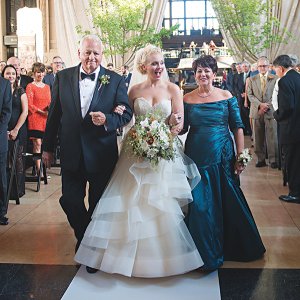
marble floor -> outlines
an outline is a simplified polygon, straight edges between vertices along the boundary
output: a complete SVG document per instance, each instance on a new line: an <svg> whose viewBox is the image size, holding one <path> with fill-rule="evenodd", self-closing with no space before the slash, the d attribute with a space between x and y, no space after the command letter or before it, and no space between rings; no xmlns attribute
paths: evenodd
<svg viewBox="0 0 300 300"><path fill-rule="evenodd" d="M8 214L9 220L9 225L0 227L0 300L32 299L51 300L60 299L75 275L78 268L73 260L75 243L73 233L61 208L58 201L61 193L60 174L59 168L52 168L48 173L51 177L47 186L42 184L40 191L35 193L36 183L26 183L26 194L20 199L21 205L16 205L14 201L10 201ZM287 187L283 186L281 172L268 167L256 168L254 159L241 176L241 185L253 214L267 250L265 256L260 260L248 263L226 262L219 272L219 280L222 299L270 299L287 300L300 299L300 205L285 203L278 199L279 194L287 194Z"/></svg>

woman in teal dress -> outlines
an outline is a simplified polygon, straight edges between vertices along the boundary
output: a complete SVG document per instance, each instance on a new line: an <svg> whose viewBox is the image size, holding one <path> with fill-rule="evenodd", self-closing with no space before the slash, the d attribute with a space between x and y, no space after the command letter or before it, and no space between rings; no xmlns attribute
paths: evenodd
<svg viewBox="0 0 300 300"><path fill-rule="evenodd" d="M264 253L265 249L245 197L239 185L239 175L246 167L236 162L236 154L242 153L244 147L243 124L241 120L237 100L229 92L214 87L213 83L217 70L217 62L212 56L206 55L194 60L193 67L198 88L184 96L185 114L184 127L185 131L189 130L185 146L185 152L196 164L201 175L201 181L192 192L194 201L189 205L189 210L186 220L187 225L204 263L203 270L213 270L222 266L224 260L239 261L249 261L261 258Z"/></svg>

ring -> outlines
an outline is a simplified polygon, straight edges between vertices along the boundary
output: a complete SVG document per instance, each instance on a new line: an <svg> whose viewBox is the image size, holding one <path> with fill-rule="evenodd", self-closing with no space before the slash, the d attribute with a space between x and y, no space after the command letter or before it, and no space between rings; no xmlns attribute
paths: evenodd
<svg viewBox="0 0 300 300"><path fill-rule="evenodd" d="M182 118L179 116L178 119L179 120Z"/></svg>

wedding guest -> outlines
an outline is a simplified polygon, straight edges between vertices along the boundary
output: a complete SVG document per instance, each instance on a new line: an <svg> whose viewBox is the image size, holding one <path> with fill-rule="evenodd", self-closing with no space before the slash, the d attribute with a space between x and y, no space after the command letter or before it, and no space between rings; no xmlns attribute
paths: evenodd
<svg viewBox="0 0 300 300"><path fill-rule="evenodd" d="M114 67L113 63L108 63L107 65L107 69L113 71L114 71Z"/></svg>
<svg viewBox="0 0 300 300"><path fill-rule="evenodd" d="M6 65L2 72L2 76L10 81L11 85L12 95L12 114L8 126L8 131L9 139L13 141L18 140L19 142L17 151L16 166L16 170L18 186L18 196L21 197L25 194L25 170L23 158L23 153L25 149L27 135L26 120L28 113L28 100L25 92L23 88L18 86L17 73L16 69L11 65ZM12 143L9 143L9 150L11 154L13 150ZM12 191L13 198L15 195L16 191Z"/></svg>
<svg viewBox="0 0 300 300"><path fill-rule="evenodd" d="M121 71L123 78L124 76L125 84L127 88L128 89L132 75L129 71L129 66L125 65L124 64L121 68Z"/></svg>
<svg viewBox="0 0 300 300"><path fill-rule="evenodd" d="M12 56L14 57L10 57L7 61L7 64L13 65L15 68L17 72L18 86L21 86L25 91L27 86L27 85L33 81L33 78L29 76L29 74L26 75L22 75L21 72L21 66L19 58Z"/></svg>
<svg viewBox="0 0 300 300"><path fill-rule="evenodd" d="M101 66L103 46L101 40L95 35L87 35L81 41L78 51L78 55L81 62L78 66L67 68L57 73L52 90L52 99L43 142L43 159L47 167L51 166L58 131L60 127L60 159L62 175L62 195L60 199L60 203L77 238L76 251L83 237L86 228L89 223L94 210L112 173L118 158L118 150L116 130L129 122L132 116L132 112L128 102L127 90L123 79L120 75ZM125 110L122 116L112 111L119 105L125 106ZM85 207L84 201L87 183L89 183L88 198L89 208Z"/></svg>
<svg viewBox="0 0 300 300"><path fill-rule="evenodd" d="M63 62L61 57L59 56L54 56L52 60L52 72L50 73L48 73L44 76L43 81L46 84L50 86L50 90L52 90L53 85L56 74L63 69Z"/></svg>
<svg viewBox="0 0 300 300"><path fill-rule="evenodd" d="M45 129L51 98L50 86L42 82L45 74L45 68L44 64L38 62L33 64L32 69L34 81L27 85L26 92L28 99L29 112L28 119L28 137L32 140L33 146L33 153L41 153L41 149L42 141ZM40 160L36 160L36 171L38 172L40 168Z"/></svg>
<svg viewBox="0 0 300 300"><path fill-rule="evenodd" d="M259 74L249 78L247 90L247 95L251 104L250 109L250 114L253 120L254 142L254 149L257 159L256 167L266 167L266 151L268 154L268 158L271 168L275 169L278 168L278 164L277 129L276 122L273 117L274 110L272 104L272 96L277 77L268 73L269 62L266 57L260 57L257 62L259 71Z"/></svg>
<svg viewBox="0 0 300 300"><path fill-rule="evenodd" d="M289 190L289 195L280 195L279 199L286 202L296 203L300 204L300 157L299 153L300 149L300 117L299 119L300 111L300 76L298 72L293 69L293 60L287 55L280 55L274 60L273 65L275 66L276 74L281 78L278 82L278 108L274 113L274 117L279 124L279 130L280 144L284 147L285 159L285 165L287 172L287 179Z"/></svg>
<svg viewBox="0 0 300 300"><path fill-rule="evenodd" d="M6 166L8 145L8 141L7 134L8 124L11 116L12 104L11 91L10 82L0 76L0 225L8 225L8 219L6 216L8 207L7 190L7 183Z"/></svg>
<svg viewBox="0 0 300 300"><path fill-rule="evenodd" d="M218 69L216 60L211 56L207 55L197 59L192 63L198 88L184 96L184 132L188 130L185 148L185 153L196 163L202 179L193 191L193 201L190 205L186 221L189 230L204 262L203 270L213 270L222 266L224 260L243 261L249 261L261 258L265 250L247 202L239 185L238 177L246 166L240 162L243 155L244 146L243 125L241 119L237 100L230 92L214 87L213 83ZM233 141L230 131L233 131L237 155L235 155Z"/></svg>
<svg viewBox="0 0 300 300"><path fill-rule="evenodd" d="M3 70L6 65L6 62L4 61L0 61L0 72L1 74Z"/></svg>

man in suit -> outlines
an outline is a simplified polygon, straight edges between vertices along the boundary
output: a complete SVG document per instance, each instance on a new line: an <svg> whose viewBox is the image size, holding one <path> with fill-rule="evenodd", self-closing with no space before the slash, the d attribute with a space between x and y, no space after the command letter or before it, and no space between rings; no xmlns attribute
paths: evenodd
<svg viewBox="0 0 300 300"><path fill-rule="evenodd" d="M244 135L252 135L249 116L249 105L245 106L246 93L245 88L246 84L246 80L250 77L250 65L248 62L244 61L243 63L242 61L241 68L242 72L237 76L236 83L236 90L240 111L241 116L244 127Z"/></svg>
<svg viewBox="0 0 300 300"><path fill-rule="evenodd" d="M256 167L262 167L266 166L266 147L268 155L270 167L274 169L278 167L277 162L278 158L277 149L277 130L276 123L273 116L272 96L277 77L268 73L269 60L265 57L258 58L258 66L259 74L249 78L248 81L247 95L251 104L250 109L250 114L253 119L254 143L254 150L257 156L258 160Z"/></svg>
<svg viewBox="0 0 300 300"><path fill-rule="evenodd" d="M285 164L287 172L287 178L289 189L289 195L280 195L279 199L287 202L300 203L300 137L300 74L293 69L293 62L289 55L280 55L273 62L277 75L281 78L278 82L278 108L274 113L274 117L279 124L279 133L281 146L284 146L285 158Z"/></svg>
<svg viewBox="0 0 300 300"><path fill-rule="evenodd" d="M50 86L51 92L52 90L52 89L56 74L57 74L57 72L63 69L63 62L60 56L54 56L52 62L52 68L53 72L49 74L46 74L44 78L43 77L43 82L48 85Z"/></svg>
<svg viewBox="0 0 300 300"><path fill-rule="evenodd" d="M21 73L20 60L16 57L11 57L7 60L7 64L10 64L14 66L17 72L18 84L20 86L26 91L26 89L27 85L33 81L33 78L30 77L26 75L22 75Z"/></svg>
<svg viewBox="0 0 300 300"><path fill-rule="evenodd" d="M8 205L7 192L7 184L6 167L8 144L8 133L7 135L8 124L10 120L12 109L12 103L11 86L9 81L5 79L0 76L0 225L8 225L8 218L6 217Z"/></svg>
<svg viewBox="0 0 300 300"><path fill-rule="evenodd" d="M121 68L122 75L124 78L127 89L128 89L132 75L133 74L129 72L129 67L127 65L123 65Z"/></svg>
<svg viewBox="0 0 300 300"><path fill-rule="evenodd" d="M78 53L81 62L78 66L65 69L57 73L52 90L52 98L43 141L43 160L48 168L51 164L58 130L60 126L60 152L62 176L62 195L60 199L60 203L77 238L76 251L82 239L95 207L101 196L109 180L118 158L118 150L116 130L129 122L132 116L132 111L128 103L127 91L123 77L99 65L102 59L102 42L97 36L87 35L82 39ZM85 208L84 201L87 182L89 183L88 199L89 209ZM116 106L121 106L125 109L122 115L114 112Z"/></svg>

